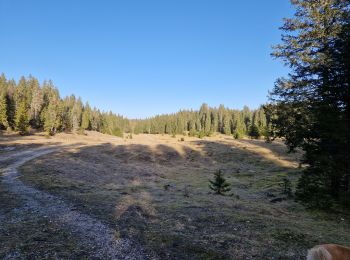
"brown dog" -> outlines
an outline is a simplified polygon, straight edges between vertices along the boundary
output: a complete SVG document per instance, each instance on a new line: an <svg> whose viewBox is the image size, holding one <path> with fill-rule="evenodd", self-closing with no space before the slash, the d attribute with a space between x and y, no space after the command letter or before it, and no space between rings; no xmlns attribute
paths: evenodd
<svg viewBox="0 0 350 260"><path fill-rule="evenodd" d="M350 248L339 245L333 244L324 244L322 245L318 245L309 250L308 251L307 260L350 260Z"/></svg>

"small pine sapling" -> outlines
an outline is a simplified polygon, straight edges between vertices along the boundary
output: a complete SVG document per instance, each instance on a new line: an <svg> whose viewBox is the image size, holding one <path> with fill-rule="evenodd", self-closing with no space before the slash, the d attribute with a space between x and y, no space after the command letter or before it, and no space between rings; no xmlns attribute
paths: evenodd
<svg viewBox="0 0 350 260"><path fill-rule="evenodd" d="M214 173L214 179L208 181L210 182L209 187L211 190L215 191L216 194L223 195L227 192L231 190L230 185L223 176L221 170L219 170Z"/></svg>

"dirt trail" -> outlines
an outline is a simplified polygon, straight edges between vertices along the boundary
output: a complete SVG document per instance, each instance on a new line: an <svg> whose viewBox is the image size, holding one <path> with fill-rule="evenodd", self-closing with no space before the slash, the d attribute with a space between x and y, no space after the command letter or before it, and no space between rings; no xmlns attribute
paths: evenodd
<svg viewBox="0 0 350 260"><path fill-rule="evenodd" d="M33 212L58 224L63 228L68 230L79 238L79 242L86 248L91 248L92 253L91 257L95 259L154 259L158 258L153 253L147 252L138 244L128 239L116 238L115 231L100 221L88 215L78 212L73 205L68 204L57 197L24 184L19 178L18 167L30 160L38 157L58 150L57 146L56 148L36 149L15 153L0 159L1 164L8 160L12 162L2 169L3 175L2 181L8 187L9 191L21 197L25 202L23 212Z"/></svg>

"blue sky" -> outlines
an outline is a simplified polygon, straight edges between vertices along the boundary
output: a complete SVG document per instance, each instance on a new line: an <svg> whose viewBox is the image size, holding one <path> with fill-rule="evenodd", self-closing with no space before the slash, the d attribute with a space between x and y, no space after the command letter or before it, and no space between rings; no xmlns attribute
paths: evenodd
<svg viewBox="0 0 350 260"><path fill-rule="evenodd" d="M131 118L141 118L157 114L175 112L182 108L198 108L204 101L211 106L223 105L233 108L240 108L246 105L254 108L267 101L267 95L277 77L285 75L287 70L280 61L273 60L270 56L271 46L279 42L281 33L278 28L282 25L282 18L291 16L293 11L288 0L236 0L105 0L101 1L77 0L58 0L54 1L40 0L25 1L21 0L0 0L0 72L4 72L8 77L17 79L22 75L31 74L41 80L52 79L62 96L72 94L82 97L84 101L89 101L92 106L122 114Z"/></svg>

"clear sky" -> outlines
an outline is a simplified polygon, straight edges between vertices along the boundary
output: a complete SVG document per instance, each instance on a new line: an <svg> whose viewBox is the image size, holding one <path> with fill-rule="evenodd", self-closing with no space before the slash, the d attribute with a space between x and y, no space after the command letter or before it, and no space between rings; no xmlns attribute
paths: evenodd
<svg viewBox="0 0 350 260"><path fill-rule="evenodd" d="M40 80L51 79L58 88L62 96L73 94L80 96L92 105L104 110L109 110L133 118L140 118L162 113L175 112L182 108L198 108L204 101L211 106L223 105L233 108L241 108L245 105L255 108L266 102L268 93L277 77L285 75L287 70L280 61L273 60L270 56L271 46L279 42L281 33L278 28L282 25L282 18L291 16L293 11L288 0L117 0L30 0L0 0L0 72L4 72L7 77L18 79L22 75L32 74Z"/></svg>

